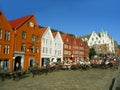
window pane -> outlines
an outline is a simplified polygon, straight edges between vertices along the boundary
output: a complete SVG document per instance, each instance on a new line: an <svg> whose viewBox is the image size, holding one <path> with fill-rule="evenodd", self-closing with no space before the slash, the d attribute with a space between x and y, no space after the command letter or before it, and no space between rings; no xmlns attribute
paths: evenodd
<svg viewBox="0 0 120 90"><path fill-rule="evenodd" d="M26 44L21 44L21 51L24 52L26 51Z"/></svg>
<svg viewBox="0 0 120 90"><path fill-rule="evenodd" d="M35 41L35 37L36 36L32 35L32 41Z"/></svg>
<svg viewBox="0 0 120 90"><path fill-rule="evenodd" d="M4 54L9 54L9 45L5 45L4 48Z"/></svg>
<svg viewBox="0 0 120 90"><path fill-rule="evenodd" d="M6 30L5 33L5 40L10 40L10 32Z"/></svg>
<svg viewBox="0 0 120 90"><path fill-rule="evenodd" d="M26 32L24 30L22 33L22 39L26 39Z"/></svg>
<svg viewBox="0 0 120 90"><path fill-rule="evenodd" d="M36 47L36 53L39 53L39 47Z"/></svg>
<svg viewBox="0 0 120 90"><path fill-rule="evenodd" d="M31 50L33 54L35 51L35 46L32 46Z"/></svg>
<svg viewBox="0 0 120 90"><path fill-rule="evenodd" d="M9 60L5 60L7 59L3 60L0 60L0 69L9 70L10 69L9 64L10 63Z"/></svg>
<svg viewBox="0 0 120 90"><path fill-rule="evenodd" d="M2 39L2 30L0 28L0 39Z"/></svg>
<svg viewBox="0 0 120 90"><path fill-rule="evenodd" d="M39 42L39 36L36 37L36 42Z"/></svg>

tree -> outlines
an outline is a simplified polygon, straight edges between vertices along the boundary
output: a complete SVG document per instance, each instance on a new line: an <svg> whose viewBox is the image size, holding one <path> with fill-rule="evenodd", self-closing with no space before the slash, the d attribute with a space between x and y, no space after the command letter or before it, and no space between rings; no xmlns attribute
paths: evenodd
<svg viewBox="0 0 120 90"><path fill-rule="evenodd" d="M90 59L96 55L97 55L95 49L94 48L90 48L89 51L89 57Z"/></svg>

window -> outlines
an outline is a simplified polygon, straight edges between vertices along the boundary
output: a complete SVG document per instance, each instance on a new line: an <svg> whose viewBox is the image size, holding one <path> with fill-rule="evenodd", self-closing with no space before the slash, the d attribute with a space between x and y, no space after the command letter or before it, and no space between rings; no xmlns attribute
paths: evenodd
<svg viewBox="0 0 120 90"><path fill-rule="evenodd" d="M69 49L71 49L71 46L69 44Z"/></svg>
<svg viewBox="0 0 120 90"><path fill-rule="evenodd" d="M57 55L57 50L55 50L55 55Z"/></svg>
<svg viewBox="0 0 120 90"><path fill-rule="evenodd" d="M52 45L52 40L50 40L50 45Z"/></svg>
<svg viewBox="0 0 120 90"><path fill-rule="evenodd" d="M26 51L26 44L21 44L21 51L24 52Z"/></svg>
<svg viewBox="0 0 120 90"><path fill-rule="evenodd" d="M9 41L10 39L10 32L6 30L5 33L5 40Z"/></svg>
<svg viewBox="0 0 120 90"><path fill-rule="evenodd" d="M9 54L9 45L5 45L4 48L4 54Z"/></svg>
<svg viewBox="0 0 120 90"><path fill-rule="evenodd" d="M49 51L50 55L52 52L52 48L50 48L50 53Z"/></svg>
<svg viewBox="0 0 120 90"><path fill-rule="evenodd" d="M36 52L35 51L35 46L32 46L31 49L32 53Z"/></svg>
<svg viewBox="0 0 120 90"><path fill-rule="evenodd" d="M41 52L45 53L45 47L43 47L43 51Z"/></svg>
<svg viewBox="0 0 120 90"><path fill-rule="evenodd" d="M2 30L0 28L0 39L2 39Z"/></svg>
<svg viewBox="0 0 120 90"><path fill-rule="evenodd" d="M39 47L36 47L36 53L39 53Z"/></svg>
<svg viewBox="0 0 120 90"><path fill-rule="evenodd" d="M46 39L46 46L48 43L48 39Z"/></svg>
<svg viewBox="0 0 120 90"><path fill-rule="evenodd" d="M67 37L66 41L67 39L67 43L69 41Z"/></svg>
<svg viewBox="0 0 120 90"><path fill-rule="evenodd" d="M36 36L36 42L39 42L39 36Z"/></svg>
<svg viewBox="0 0 120 90"><path fill-rule="evenodd" d="M45 44L45 38L43 38L43 44Z"/></svg>
<svg viewBox="0 0 120 90"><path fill-rule="evenodd" d="M48 53L48 48L46 46L46 53Z"/></svg>
<svg viewBox="0 0 120 90"><path fill-rule="evenodd" d="M94 40L94 38L91 39Z"/></svg>
<svg viewBox="0 0 120 90"><path fill-rule="evenodd" d="M22 31L22 39L26 39L26 32L24 31Z"/></svg>
<svg viewBox="0 0 120 90"><path fill-rule="evenodd" d="M9 62L10 64L9 60L0 60L0 69L7 70L9 70Z"/></svg>
<svg viewBox="0 0 120 90"><path fill-rule="evenodd" d="M32 40L34 43L35 39L35 35L32 35Z"/></svg>
<svg viewBox="0 0 120 90"><path fill-rule="evenodd" d="M98 37L96 37L96 40L98 40Z"/></svg>

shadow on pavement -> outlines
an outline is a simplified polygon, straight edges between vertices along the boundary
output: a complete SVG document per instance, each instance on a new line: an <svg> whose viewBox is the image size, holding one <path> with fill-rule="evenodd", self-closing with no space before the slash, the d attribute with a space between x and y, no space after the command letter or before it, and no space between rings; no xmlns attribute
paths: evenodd
<svg viewBox="0 0 120 90"><path fill-rule="evenodd" d="M113 78L112 82L109 88L109 90L112 90L113 86L114 86L115 78Z"/></svg>

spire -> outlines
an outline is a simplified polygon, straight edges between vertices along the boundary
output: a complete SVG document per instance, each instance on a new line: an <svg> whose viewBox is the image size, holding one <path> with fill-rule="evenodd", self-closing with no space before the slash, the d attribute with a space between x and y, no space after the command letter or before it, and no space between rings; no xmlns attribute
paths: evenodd
<svg viewBox="0 0 120 90"><path fill-rule="evenodd" d="M105 29L103 27L101 30L101 34L105 34Z"/></svg>

